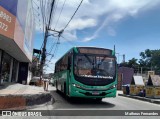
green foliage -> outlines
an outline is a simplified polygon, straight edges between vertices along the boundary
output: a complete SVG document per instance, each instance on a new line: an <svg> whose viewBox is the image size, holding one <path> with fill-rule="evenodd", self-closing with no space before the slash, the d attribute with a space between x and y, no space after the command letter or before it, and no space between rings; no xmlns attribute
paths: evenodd
<svg viewBox="0 0 160 119"><path fill-rule="evenodd" d="M155 70L158 74L160 71L160 49L158 50L154 50L146 49L145 52L141 52L140 54L141 58L139 61L140 68L141 67L142 67L146 70Z"/></svg>
<svg viewBox="0 0 160 119"><path fill-rule="evenodd" d="M155 74L160 74L160 49L156 50L153 50L147 49L143 52L140 52L141 59L138 59L140 60L133 58L127 62L119 64L121 65L119 66L122 66L134 68L134 70L136 70L141 67L142 67L144 72L145 71L153 70L157 73ZM138 61L138 64L137 62Z"/></svg>
<svg viewBox="0 0 160 119"><path fill-rule="evenodd" d="M120 66L128 67L133 68L136 73L139 66L138 62L137 64L138 59L133 58L127 62L121 63Z"/></svg>

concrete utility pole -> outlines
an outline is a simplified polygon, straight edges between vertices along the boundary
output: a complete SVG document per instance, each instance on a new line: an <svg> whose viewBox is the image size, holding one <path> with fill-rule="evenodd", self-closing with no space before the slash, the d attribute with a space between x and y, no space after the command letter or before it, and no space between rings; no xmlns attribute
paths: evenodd
<svg viewBox="0 0 160 119"><path fill-rule="evenodd" d="M143 67L141 67L141 76L143 72Z"/></svg>
<svg viewBox="0 0 160 119"><path fill-rule="evenodd" d="M125 54L123 54L123 61L121 62L125 63Z"/></svg>
<svg viewBox="0 0 160 119"><path fill-rule="evenodd" d="M48 35L48 30L50 26L51 22L52 15L53 9L55 2L55 0L53 0L51 4L51 11L50 12L49 21L46 27L45 28L45 34L43 43L42 54L41 60L40 71L40 75L42 81L43 73L43 68L45 63L46 57L46 47Z"/></svg>

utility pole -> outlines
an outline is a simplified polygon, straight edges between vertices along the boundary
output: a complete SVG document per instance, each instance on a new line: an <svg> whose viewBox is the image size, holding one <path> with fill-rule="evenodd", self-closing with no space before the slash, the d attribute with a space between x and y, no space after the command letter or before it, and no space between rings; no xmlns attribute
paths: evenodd
<svg viewBox="0 0 160 119"><path fill-rule="evenodd" d="M114 45L114 52L116 55L116 51L115 50L116 50L116 46Z"/></svg>
<svg viewBox="0 0 160 119"><path fill-rule="evenodd" d="M43 43L42 54L41 60L40 71L40 75L42 81L43 72L43 68L45 63L46 57L46 47L48 35L48 30L50 26L52 15L54 5L55 1L56 0L53 0L51 4L51 9L49 19L49 21L46 27L45 28L45 34Z"/></svg>
<svg viewBox="0 0 160 119"><path fill-rule="evenodd" d="M121 55L123 56L123 61L121 62L125 63L125 54Z"/></svg>
<svg viewBox="0 0 160 119"><path fill-rule="evenodd" d="M141 67L141 76L143 72L143 67Z"/></svg>

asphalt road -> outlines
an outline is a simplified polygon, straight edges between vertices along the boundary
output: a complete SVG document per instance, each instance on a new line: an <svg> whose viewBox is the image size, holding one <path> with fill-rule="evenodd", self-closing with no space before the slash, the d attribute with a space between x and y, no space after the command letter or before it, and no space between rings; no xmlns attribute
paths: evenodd
<svg viewBox="0 0 160 119"><path fill-rule="evenodd" d="M83 110L87 109L88 110L122 110L160 110L160 105L147 102L138 100L125 97L118 96L118 94L116 98L105 98L100 102L96 102L95 100L87 99L82 99L84 98L79 99L75 98L76 99L67 99L63 94L59 93L55 92L57 91L51 91L52 95L54 98L54 103L52 104L51 102L47 104L36 107L34 108L33 106L33 110L48 110L63 109L76 110L78 109Z"/></svg>
<svg viewBox="0 0 160 119"><path fill-rule="evenodd" d="M98 115L98 111L103 110L101 111L107 110L127 110L160 110L160 105L142 101L134 99L118 96L118 94L116 98L105 98L100 102L96 102L95 100L81 99L75 99L71 100L66 98L66 97L61 94L56 92L57 91L52 91L52 95L54 98L53 103L51 102L41 105L33 107L31 107L30 111L43 110L56 110L60 111L55 113L54 114L54 115L57 115L53 117L48 116L53 114L51 111L44 112L47 113L48 117L39 117L37 118L39 119L43 118L52 119L50 118L59 119L78 119L82 118L89 119L106 119L106 118L110 119L114 118L115 119L142 119L150 119L154 118L155 119L159 119L160 117L160 116L137 116L104 116L106 115L99 116L82 116L80 117L80 115L88 114L89 115L92 113L94 113L96 115L96 112ZM81 110L83 111L78 111L76 112L78 116L65 116L65 112L64 114L63 112L64 116L61 116L61 111L58 110L65 110L68 111L69 109L69 115L74 115L73 112L74 112L77 110ZM32 117L32 118L36 118L38 117ZM93 109L95 111L93 112L92 111ZM115 113L114 111L112 112ZM22 117L25 118L27 117ZM15 118L17 119L17 117ZM96 111L97 109L97 112ZM68 112L67 113L68 115Z"/></svg>
<svg viewBox="0 0 160 119"><path fill-rule="evenodd" d="M103 110L101 111L108 110L130 110L160 110L160 105L142 101L134 99L118 96L118 94L116 98L105 98L100 102L96 102L95 100L87 99L68 99L63 95L60 93L55 92L57 91L52 91L52 96L54 97L55 101L53 104L50 103L36 107L30 110L61 110L60 112L56 112L55 115L60 115L56 117L53 118L59 119L61 114L63 113L65 115L66 113L70 115L91 115L92 115L93 112L96 115L96 112L98 115L98 110ZM144 116L138 117L135 116L133 117L128 116L124 117L119 116L111 117L113 116L108 116L102 115L104 116L99 116L87 117L87 119L93 118L98 119L104 118L106 119L106 117L109 118L114 118L118 119L125 118L133 118L137 119L142 118L149 119L154 118L159 119L160 117L152 117L148 116L142 117ZM70 111L65 113L63 112L61 113L62 110L68 111L68 110ZM75 119L75 116L73 117L67 117L65 116L66 119L70 118L74 118ZM52 115L50 111L46 114L51 115ZM77 110L82 110L80 111L75 111ZM76 116L76 118L80 118L77 116ZM95 111L92 112L92 109L93 110ZM75 113L77 114L73 114L74 113ZM114 111L113 112L114 114ZM63 117L64 119L64 116Z"/></svg>

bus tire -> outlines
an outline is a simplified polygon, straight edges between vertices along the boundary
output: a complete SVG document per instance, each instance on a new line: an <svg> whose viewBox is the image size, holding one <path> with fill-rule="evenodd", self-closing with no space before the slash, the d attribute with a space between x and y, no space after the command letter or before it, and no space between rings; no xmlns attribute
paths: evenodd
<svg viewBox="0 0 160 119"><path fill-rule="evenodd" d="M58 85L57 81L55 81L55 85L57 93L59 90L58 89Z"/></svg>
<svg viewBox="0 0 160 119"><path fill-rule="evenodd" d="M64 95L66 95L66 83L64 83Z"/></svg>
<svg viewBox="0 0 160 119"><path fill-rule="evenodd" d="M101 102L102 100L102 98L96 98L97 103L98 102Z"/></svg>

